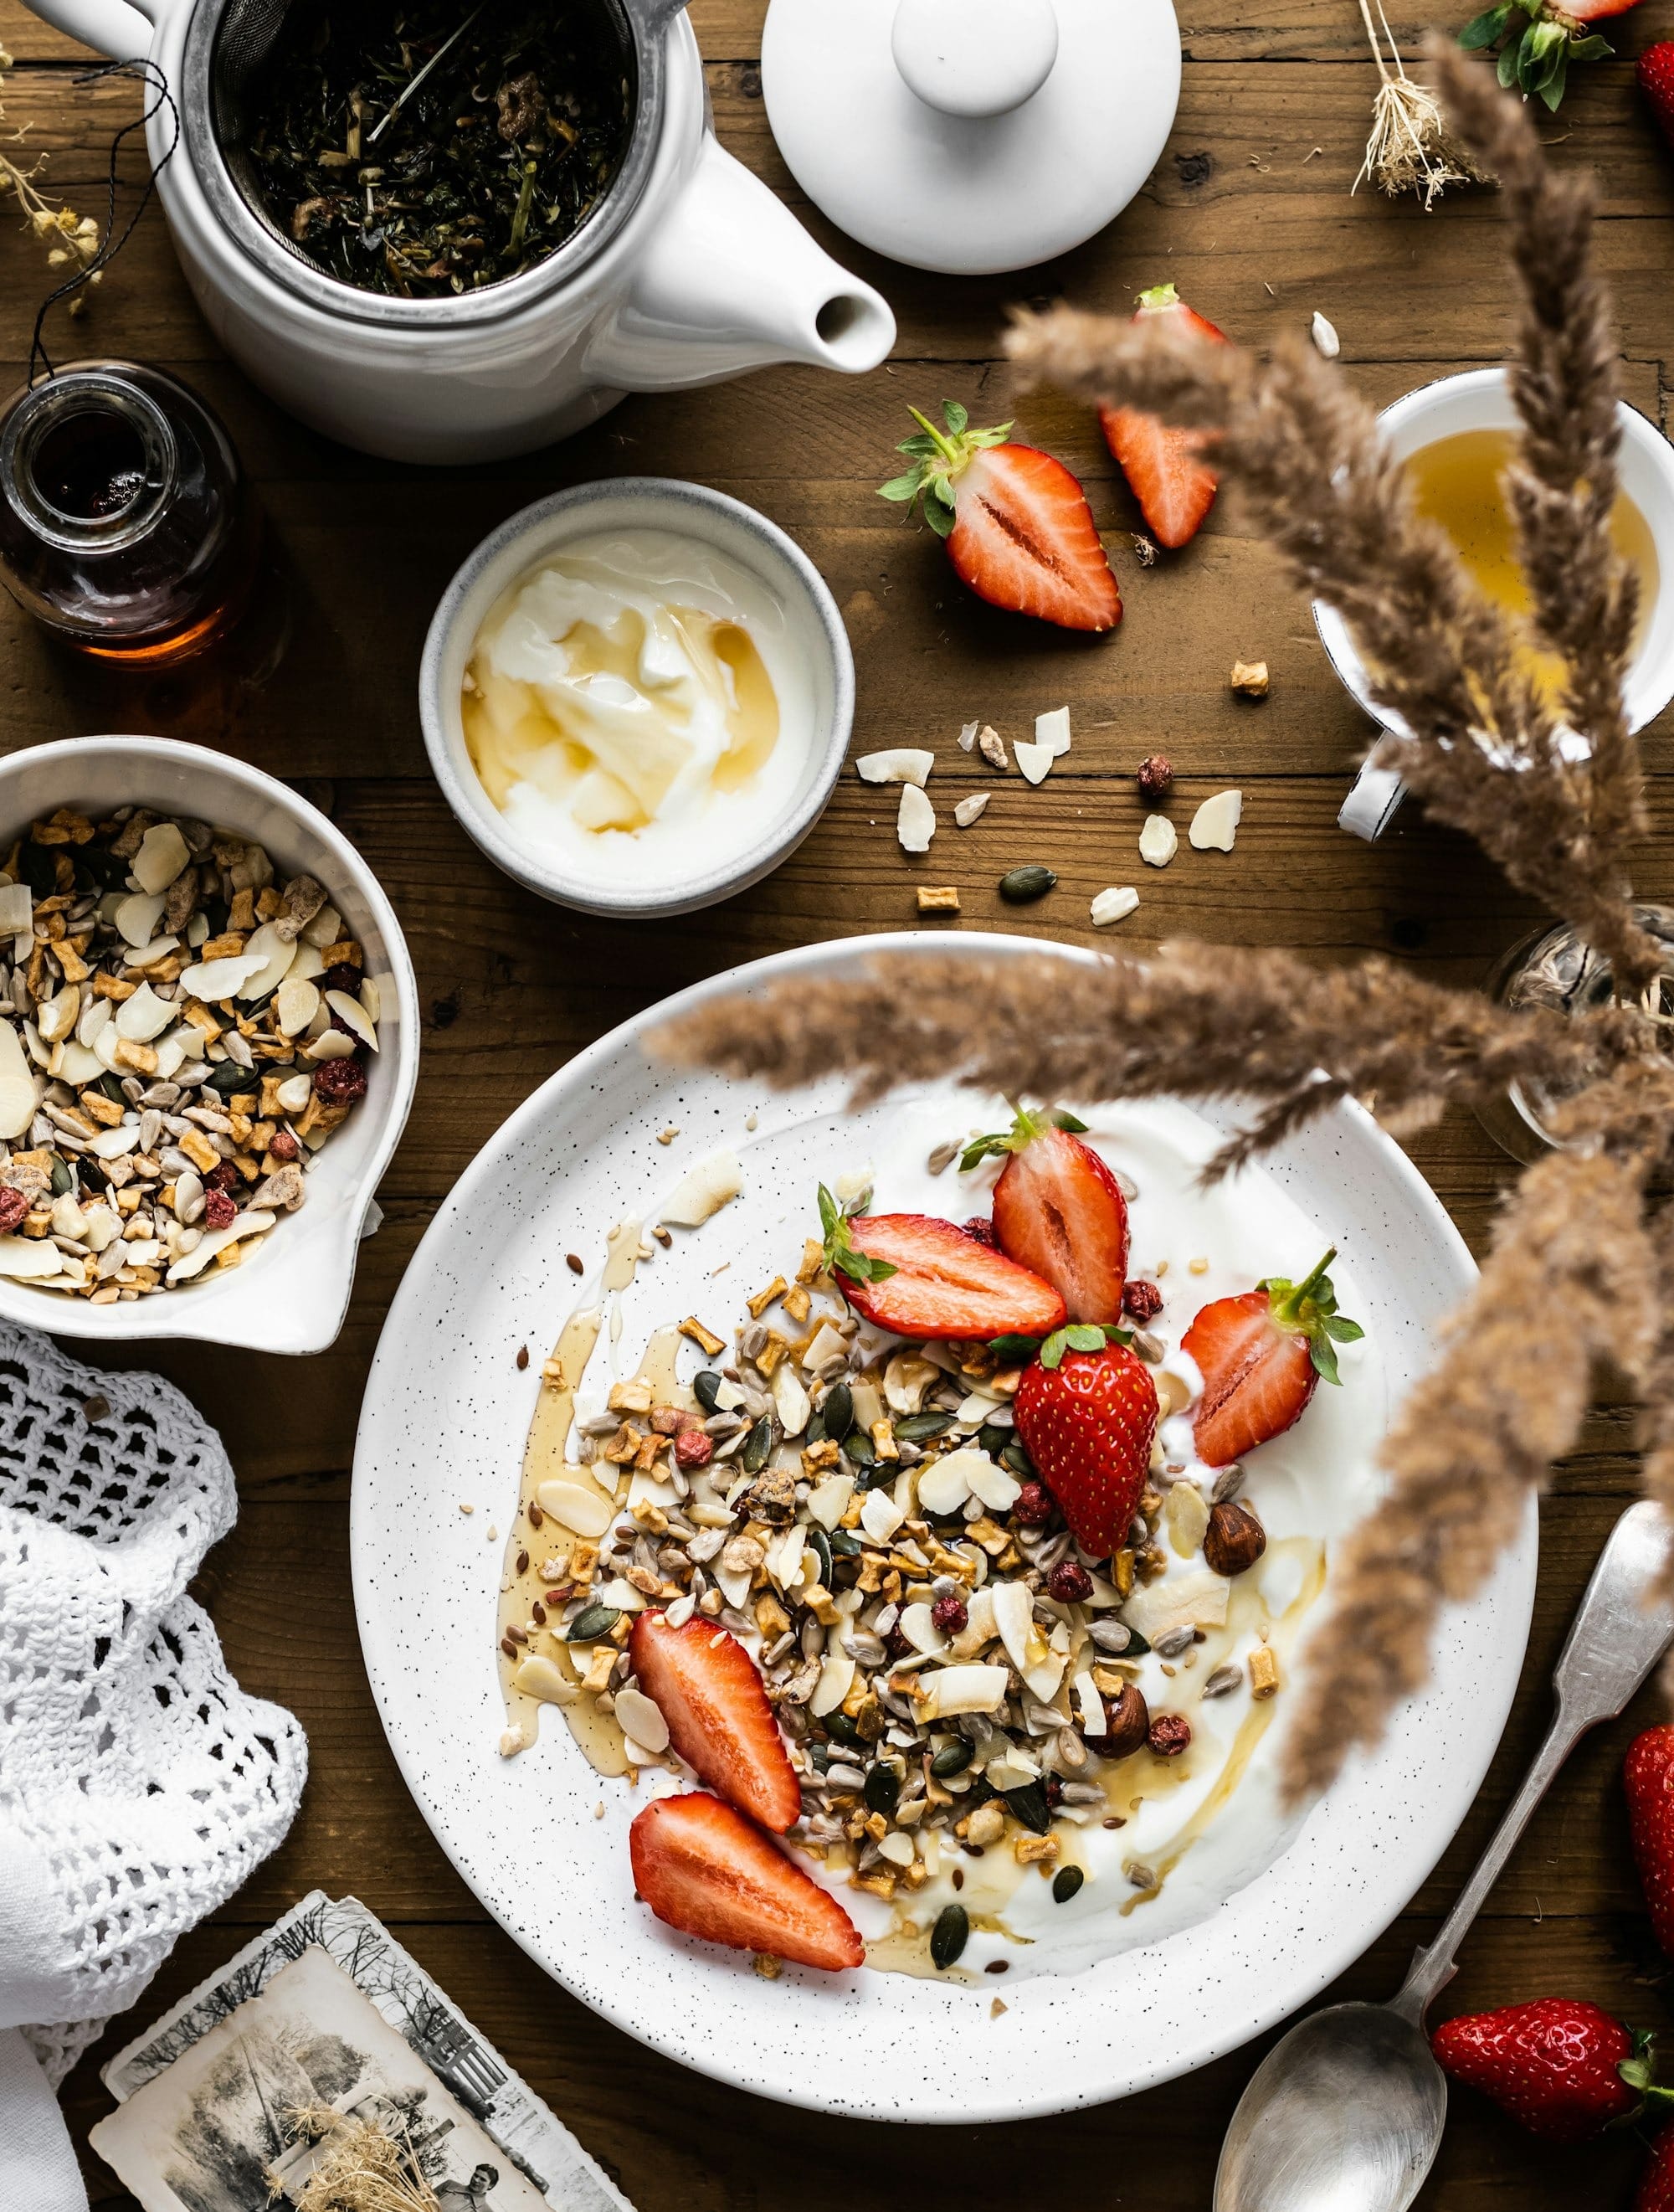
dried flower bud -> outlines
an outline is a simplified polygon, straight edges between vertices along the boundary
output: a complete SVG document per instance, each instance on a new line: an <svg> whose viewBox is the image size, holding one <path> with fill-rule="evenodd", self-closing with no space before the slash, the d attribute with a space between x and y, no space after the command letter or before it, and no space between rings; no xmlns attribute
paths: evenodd
<svg viewBox="0 0 1674 2212"><path fill-rule="evenodd" d="M1229 1498L1212 1506L1203 1546L1205 1560L1214 1572L1231 1578L1249 1570L1262 1557L1266 1547L1266 1537L1259 1520L1246 1504Z"/></svg>
<svg viewBox="0 0 1674 2212"><path fill-rule="evenodd" d="M1141 798L1148 801L1159 801L1167 797L1172 788L1174 778L1172 765L1166 757L1154 753L1143 761L1137 773L1137 783Z"/></svg>

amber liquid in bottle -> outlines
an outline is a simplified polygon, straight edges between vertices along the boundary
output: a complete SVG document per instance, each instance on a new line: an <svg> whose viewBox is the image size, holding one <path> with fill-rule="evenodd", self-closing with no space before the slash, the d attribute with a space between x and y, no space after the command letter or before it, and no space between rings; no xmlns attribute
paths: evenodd
<svg viewBox="0 0 1674 2212"><path fill-rule="evenodd" d="M74 363L15 395L0 415L0 579L21 605L63 641L107 660L153 670L203 651L234 628L249 601L257 574L259 527L232 444L213 412L185 386L153 368L115 361Z"/></svg>

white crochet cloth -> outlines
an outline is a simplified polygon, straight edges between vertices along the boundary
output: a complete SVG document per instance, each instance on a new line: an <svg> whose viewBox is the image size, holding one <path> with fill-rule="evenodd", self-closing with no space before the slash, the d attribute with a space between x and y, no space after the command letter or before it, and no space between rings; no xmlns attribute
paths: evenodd
<svg viewBox="0 0 1674 2212"><path fill-rule="evenodd" d="M82 2212L86 2201L51 2091L111 2015L135 2003L179 1935L226 1899L286 1833L306 1773L305 1738L288 1711L245 1695L227 1673L210 1620L184 1592L208 1548L231 1527L237 1510L233 1472L219 1438L173 1387L154 1375L100 1373L62 1355L45 1337L0 1322L0 2207L9 2212Z"/></svg>

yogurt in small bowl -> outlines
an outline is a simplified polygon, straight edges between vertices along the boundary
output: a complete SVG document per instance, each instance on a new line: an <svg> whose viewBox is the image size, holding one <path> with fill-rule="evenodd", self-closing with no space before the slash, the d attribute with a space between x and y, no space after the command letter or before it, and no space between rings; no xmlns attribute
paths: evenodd
<svg viewBox="0 0 1674 2212"><path fill-rule="evenodd" d="M421 669L421 713L433 767L452 808L474 841L508 874L543 896L591 913L650 918L691 911L749 887L792 853L822 812L846 754L854 699L852 657L837 607L810 562L781 531L745 505L698 485L649 477L583 486L525 508L480 545L455 576L433 618Z"/></svg>

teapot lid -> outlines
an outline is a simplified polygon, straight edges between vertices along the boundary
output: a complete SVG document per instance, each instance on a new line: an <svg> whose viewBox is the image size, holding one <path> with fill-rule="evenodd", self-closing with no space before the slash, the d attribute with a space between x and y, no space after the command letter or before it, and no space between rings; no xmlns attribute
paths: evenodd
<svg viewBox="0 0 1674 2212"><path fill-rule="evenodd" d="M1138 191L1166 143L1178 103L1182 53L1171 0L772 0L762 39L761 88L774 139L798 184L832 221L863 244L912 266L967 276L1026 268L1069 251L1108 223Z"/></svg>

